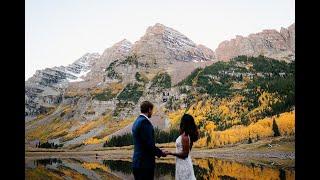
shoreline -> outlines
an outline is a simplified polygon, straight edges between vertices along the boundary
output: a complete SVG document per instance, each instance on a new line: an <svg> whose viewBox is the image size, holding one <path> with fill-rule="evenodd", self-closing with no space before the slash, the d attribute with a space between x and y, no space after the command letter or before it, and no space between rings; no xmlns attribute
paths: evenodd
<svg viewBox="0 0 320 180"><path fill-rule="evenodd" d="M190 155L193 159L202 158L213 158L222 159L244 163L253 163L265 166L277 167L294 168L295 166L295 137L280 137L278 138L265 139L249 144L242 144L234 146L210 149L206 148L193 148ZM132 146L128 146L126 147L117 147L85 151L69 150L65 149L53 150L41 149L37 151L37 149L30 149L25 151L25 159L52 158L87 158L99 160L105 160L103 159L114 160L116 159L129 161L131 160L133 151ZM160 149L171 151L175 151L175 148L169 147L163 147ZM167 157L161 157L160 159L156 158L158 160L174 159L174 157L169 156ZM162 147L161 144L156 146Z"/></svg>

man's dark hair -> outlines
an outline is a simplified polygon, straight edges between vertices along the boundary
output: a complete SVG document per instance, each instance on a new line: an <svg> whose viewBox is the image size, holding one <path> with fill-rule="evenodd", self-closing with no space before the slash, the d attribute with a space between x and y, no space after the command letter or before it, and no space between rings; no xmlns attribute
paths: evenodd
<svg viewBox="0 0 320 180"><path fill-rule="evenodd" d="M143 101L141 104L140 108L141 112L142 113L146 113L151 109L152 111L153 107L153 104L151 102L147 101Z"/></svg>

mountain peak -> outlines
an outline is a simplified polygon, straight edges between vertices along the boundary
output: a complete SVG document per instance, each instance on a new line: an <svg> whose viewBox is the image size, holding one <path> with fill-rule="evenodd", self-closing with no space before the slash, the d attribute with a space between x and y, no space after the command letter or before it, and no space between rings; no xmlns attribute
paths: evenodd
<svg viewBox="0 0 320 180"><path fill-rule="evenodd" d="M164 26L164 25L160 23L157 23L153 26Z"/></svg>
<svg viewBox="0 0 320 180"><path fill-rule="evenodd" d="M151 26L148 27L145 35L153 35L158 36L156 35L167 36L175 36L180 37L186 39L188 39L190 41L187 37L180 32L172 28L166 26L160 23L156 23L155 25Z"/></svg>
<svg viewBox="0 0 320 180"><path fill-rule="evenodd" d="M115 53L117 54L120 53L120 54L129 52L132 46L132 43L126 39L122 39L122 40L116 43L112 46L109 48L108 48L104 51L102 56L105 57L105 56L109 56Z"/></svg>
<svg viewBox="0 0 320 180"><path fill-rule="evenodd" d="M196 44L183 34L180 32L172 28L166 26L160 23L157 23L153 26L149 26L147 29L146 34L140 39L142 40L146 40L146 39L150 40L152 39L158 41L164 41L164 43L170 46L174 44L178 46L189 46L196 47Z"/></svg>
<svg viewBox="0 0 320 180"><path fill-rule="evenodd" d="M295 29L295 23L294 23L290 25L287 29L290 31L294 31Z"/></svg>
<svg viewBox="0 0 320 180"><path fill-rule="evenodd" d="M115 47L115 48L124 47L130 48L132 45L132 44L129 40L125 39L122 40L116 43L112 46L112 48Z"/></svg>
<svg viewBox="0 0 320 180"><path fill-rule="evenodd" d="M131 42L125 38L123 39L117 43L115 44L129 44L127 43L131 44Z"/></svg>
<svg viewBox="0 0 320 180"><path fill-rule="evenodd" d="M140 40L135 43L132 48L132 52L140 57L145 57L140 59L143 63L151 59L155 59L159 62L167 63L171 63L175 60L182 61L205 61L210 60L213 56L213 52L202 46L198 47L195 43L183 34L176 30L159 23L156 24L147 28L145 35L140 38ZM206 53L201 51L204 50L211 55L205 56Z"/></svg>
<svg viewBox="0 0 320 180"><path fill-rule="evenodd" d="M215 52L217 59L225 61L229 60L240 55L255 56L264 55L264 56L280 60L293 61L295 58L294 51L295 53L295 34L294 23L287 28L282 28L278 31L274 29L265 29L260 32L254 33L249 34L248 36L244 37L238 35L233 39L221 42L216 49Z"/></svg>
<svg viewBox="0 0 320 180"><path fill-rule="evenodd" d="M149 26L147 29L146 34L163 34L167 29L168 31L168 27L164 26L163 24L157 23L153 26Z"/></svg>

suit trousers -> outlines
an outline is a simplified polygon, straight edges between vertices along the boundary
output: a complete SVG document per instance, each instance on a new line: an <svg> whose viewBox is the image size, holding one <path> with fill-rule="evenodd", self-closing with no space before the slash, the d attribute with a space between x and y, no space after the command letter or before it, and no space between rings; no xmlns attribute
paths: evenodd
<svg viewBox="0 0 320 180"><path fill-rule="evenodd" d="M153 180L154 178L154 168L133 168L133 173L135 180Z"/></svg>

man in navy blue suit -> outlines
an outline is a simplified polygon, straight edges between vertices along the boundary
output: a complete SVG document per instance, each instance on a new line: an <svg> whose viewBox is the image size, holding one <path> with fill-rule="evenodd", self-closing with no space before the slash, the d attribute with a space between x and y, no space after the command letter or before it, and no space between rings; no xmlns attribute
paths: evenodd
<svg viewBox="0 0 320 180"><path fill-rule="evenodd" d="M154 177L155 160L155 156L159 157L163 156L163 157L167 156L160 149L155 146L154 131L153 127L149 119L152 115L153 105L150 101L143 101L140 107L141 113L135 121L132 127L132 131L134 144L133 163L132 162L133 168L133 172L135 180L146 179L153 179Z"/></svg>

